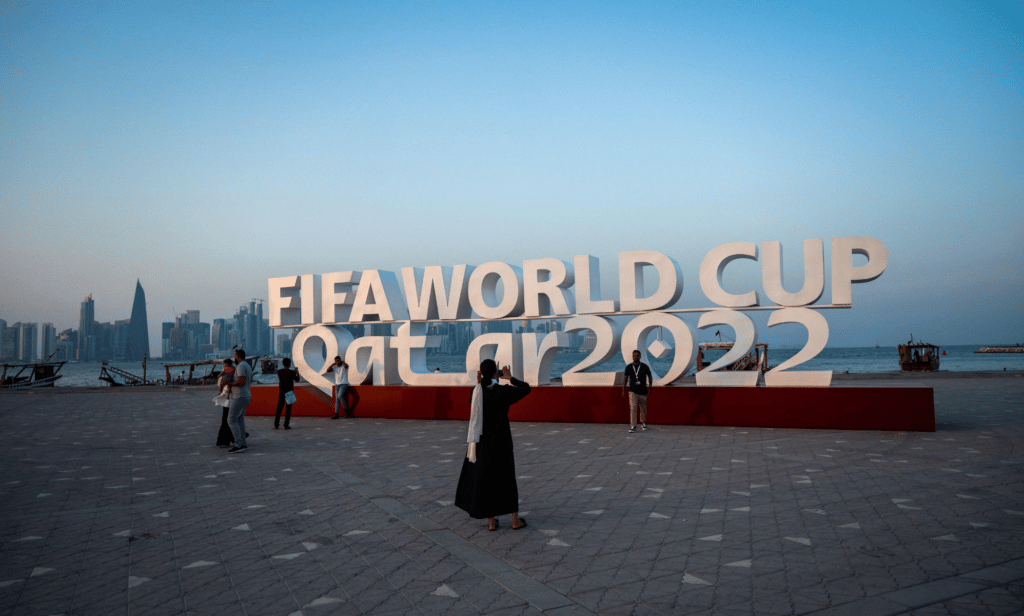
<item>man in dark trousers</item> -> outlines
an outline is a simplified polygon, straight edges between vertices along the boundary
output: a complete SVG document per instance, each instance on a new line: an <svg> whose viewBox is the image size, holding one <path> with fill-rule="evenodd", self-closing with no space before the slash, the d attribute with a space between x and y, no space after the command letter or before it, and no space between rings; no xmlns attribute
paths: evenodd
<svg viewBox="0 0 1024 616"><path fill-rule="evenodd" d="M290 417L292 410L292 404L287 402L286 397L289 391L294 395L294 383L300 379L297 371L290 368L292 362L288 357L282 360L283 369L276 370L279 382L279 395L276 410L274 424L274 430L279 429L279 424L282 408L286 409L284 424L284 430L290 430Z"/></svg>
<svg viewBox="0 0 1024 616"><path fill-rule="evenodd" d="M640 426L642 430L646 430L647 398L650 390L653 386L653 377L649 366L641 361L641 353L635 349L632 354L632 363L625 366L622 395L626 396L628 391L630 412L630 433L635 433L637 425L637 407L640 407Z"/></svg>

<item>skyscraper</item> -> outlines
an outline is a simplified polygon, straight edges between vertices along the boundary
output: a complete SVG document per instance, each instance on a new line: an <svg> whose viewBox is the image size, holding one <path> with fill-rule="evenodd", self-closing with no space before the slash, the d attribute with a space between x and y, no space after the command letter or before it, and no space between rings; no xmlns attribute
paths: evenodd
<svg viewBox="0 0 1024 616"><path fill-rule="evenodd" d="M74 359L74 341L77 337L72 329L68 329L58 334L58 339L56 343L56 354L53 359L59 361L69 361Z"/></svg>
<svg viewBox="0 0 1024 616"><path fill-rule="evenodd" d="M256 325L256 342L253 350L255 354L269 354L268 349L269 327L264 328L263 309L262 301L255 305Z"/></svg>
<svg viewBox="0 0 1024 616"><path fill-rule="evenodd" d="M6 320L0 319L0 360L5 359L10 359L12 355L11 351L13 350L13 334L9 334Z"/></svg>
<svg viewBox="0 0 1024 616"><path fill-rule="evenodd" d="M218 350L226 350L230 348L229 338L230 324L226 319L214 319L211 332L211 344L215 345Z"/></svg>
<svg viewBox="0 0 1024 616"><path fill-rule="evenodd" d="M80 315L80 324L78 332L78 359L81 361L86 361L94 359L96 345L93 336L95 312L94 311L94 302L90 293L81 304Z"/></svg>
<svg viewBox="0 0 1024 616"><path fill-rule="evenodd" d="M44 323L42 326L42 351L41 358L48 361L57 349L57 331L52 323Z"/></svg>
<svg viewBox="0 0 1024 616"><path fill-rule="evenodd" d="M245 337L243 346L247 351L249 355L254 355L259 353L256 351L258 342L257 337L257 333L258 329L256 315L256 306L255 302L250 302L248 311L245 318Z"/></svg>
<svg viewBox="0 0 1024 616"><path fill-rule="evenodd" d="M137 284L128 331L127 341L125 349L125 361L141 361L146 357L150 355L147 312L146 307L145 294L140 282L137 279Z"/></svg>
<svg viewBox="0 0 1024 616"><path fill-rule="evenodd" d="M127 359L126 355L128 347L128 342L130 326L130 319L116 320L110 330L112 337L111 343L107 352L110 356L103 359L108 359L112 357L113 359L123 361Z"/></svg>
<svg viewBox="0 0 1024 616"><path fill-rule="evenodd" d="M12 326L4 327L0 332L0 358L8 360L13 360L17 358L17 341L19 332L17 328Z"/></svg>
<svg viewBox="0 0 1024 616"><path fill-rule="evenodd" d="M37 343L38 337L38 327L37 323L18 323L19 330L19 343L18 358L21 361L30 362L37 360L38 347Z"/></svg>
<svg viewBox="0 0 1024 616"><path fill-rule="evenodd" d="M161 357L166 359L170 357L170 344L171 332L175 324L172 322L162 322L162 350Z"/></svg>

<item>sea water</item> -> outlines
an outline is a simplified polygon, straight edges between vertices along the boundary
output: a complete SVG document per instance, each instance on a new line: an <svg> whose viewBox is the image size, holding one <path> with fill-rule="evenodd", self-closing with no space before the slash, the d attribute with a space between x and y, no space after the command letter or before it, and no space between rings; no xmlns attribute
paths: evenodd
<svg viewBox="0 0 1024 616"><path fill-rule="evenodd" d="M827 347L812 359L797 366L792 370L830 370L834 373L886 373L899 372L898 353L895 347L871 347L831 348ZM991 344L946 346L940 349L940 372L1024 370L1024 354L977 354L975 350ZM68 363L61 370L62 378L57 382L57 386L74 387L107 386L99 378L101 363ZM435 354L428 352L426 363L429 372L441 367L442 372L463 372L466 368L464 355ZM558 377L587 357L587 353L563 352L557 354L552 365L552 377ZM768 365L774 367L798 353L800 348L770 348L768 350ZM165 376L164 362L156 358L147 363L147 377L151 380L163 380ZM602 372L623 370L626 362L617 354L613 359L586 372ZM142 362L110 362L112 366L142 377ZM672 353L667 358L650 362L654 371L662 375L671 367ZM265 375L257 373L254 380L261 383L277 383L276 373ZM198 377L209 372L211 365L197 366L193 374ZM722 353L708 352L706 361L717 359ZM183 368L171 368L172 377L177 377Z"/></svg>

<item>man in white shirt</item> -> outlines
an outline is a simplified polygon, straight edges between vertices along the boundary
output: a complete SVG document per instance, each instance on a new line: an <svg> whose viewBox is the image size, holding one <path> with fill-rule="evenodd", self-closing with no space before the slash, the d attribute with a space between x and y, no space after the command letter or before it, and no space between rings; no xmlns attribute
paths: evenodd
<svg viewBox="0 0 1024 616"><path fill-rule="evenodd" d="M344 410L346 419L354 416L349 407L346 397L348 386L348 364L339 356L334 357L334 363L330 365L324 374L334 373L335 383L334 414L331 419L339 419L339 404Z"/></svg>

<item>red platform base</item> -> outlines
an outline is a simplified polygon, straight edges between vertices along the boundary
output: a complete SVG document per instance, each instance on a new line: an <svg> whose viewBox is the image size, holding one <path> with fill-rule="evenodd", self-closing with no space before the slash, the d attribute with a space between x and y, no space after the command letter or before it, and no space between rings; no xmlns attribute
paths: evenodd
<svg viewBox="0 0 1024 616"><path fill-rule="evenodd" d="M935 431L933 390L929 388L767 388L674 386L656 388L648 399L649 423L661 425L678 425L908 431ZM554 387L535 387L530 395L512 407L510 419L521 422L629 423L628 402L615 387ZM360 386L356 415L363 418L469 420L471 388L388 386ZM332 403L308 386L296 388L297 401L293 408L293 417L328 417L334 414ZM274 416L278 395L277 386L253 386L249 416Z"/></svg>

